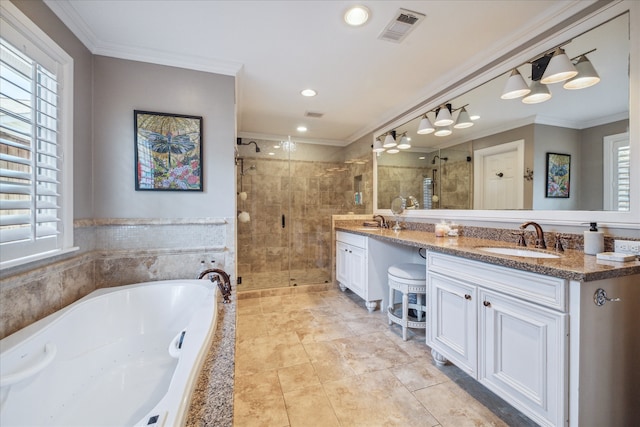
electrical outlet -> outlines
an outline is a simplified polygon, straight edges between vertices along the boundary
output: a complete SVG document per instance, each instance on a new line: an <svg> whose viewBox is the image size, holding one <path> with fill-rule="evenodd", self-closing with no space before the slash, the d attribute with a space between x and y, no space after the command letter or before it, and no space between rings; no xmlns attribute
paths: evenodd
<svg viewBox="0 0 640 427"><path fill-rule="evenodd" d="M615 239L614 242L614 252L633 254L640 255L640 241L619 240Z"/></svg>

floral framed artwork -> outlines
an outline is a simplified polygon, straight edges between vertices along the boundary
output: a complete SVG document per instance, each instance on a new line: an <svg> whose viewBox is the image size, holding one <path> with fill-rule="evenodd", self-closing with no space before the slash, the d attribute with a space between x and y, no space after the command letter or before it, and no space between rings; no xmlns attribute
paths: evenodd
<svg viewBox="0 0 640 427"><path fill-rule="evenodd" d="M135 187L136 191L154 190L173 191L203 191L202 156L202 117L134 110L135 149L135 164L136 174Z"/></svg>
<svg viewBox="0 0 640 427"><path fill-rule="evenodd" d="M569 198L570 192L570 166L571 156L567 154L547 153L546 164L547 164L546 173L547 180L546 185L546 198Z"/></svg>

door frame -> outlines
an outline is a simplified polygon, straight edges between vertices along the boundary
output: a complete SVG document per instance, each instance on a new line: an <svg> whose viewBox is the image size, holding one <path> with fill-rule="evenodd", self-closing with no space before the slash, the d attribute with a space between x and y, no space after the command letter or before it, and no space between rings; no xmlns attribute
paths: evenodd
<svg viewBox="0 0 640 427"><path fill-rule="evenodd" d="M484 209L484 203L482 195L484 194L484 179L485 175L484 166L484 157L512 151L516 151L517 164L516 167L516 176L524 176L524 169L525 141L522 139L506 143L496 145L482 149L474 150L474 204L473 209ZM524 182L516 188L517 192L518 208L521 209L524 207Z"/></svg>

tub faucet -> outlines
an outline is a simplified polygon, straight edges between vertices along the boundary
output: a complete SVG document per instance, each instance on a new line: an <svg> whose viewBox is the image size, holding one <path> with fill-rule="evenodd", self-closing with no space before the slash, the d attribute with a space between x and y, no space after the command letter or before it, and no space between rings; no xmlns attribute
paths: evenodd
<svg viewBox="0 0 640 427"><path fill-rule="evenodd" d="M217 268L213 268L211 269L207 269L200 273L198 279L201 279L208 275L208 276L212 283L217 283L218 287L222 293L223 299L223 303L229 303L231 294L231 284L229 276L225 271Z"/></svg>
<svg viewBox="0 0 640 427"><path fill-rule="evenodd" d="M385 219L382 215L374 215L373 219L379 218L379 226L382 228L388 228L388 225Z"/></svg>
<svg viewBox="0 0 640 427"><path fill-rule="evenodd" d="M546 249L546 245L544 237L544 233L540 225L535 222L531 221L523 223L520 227L520 229L523 230L530 225L531 225L535 228L537 236L536 239L535 244L535 248Z"/></svg>

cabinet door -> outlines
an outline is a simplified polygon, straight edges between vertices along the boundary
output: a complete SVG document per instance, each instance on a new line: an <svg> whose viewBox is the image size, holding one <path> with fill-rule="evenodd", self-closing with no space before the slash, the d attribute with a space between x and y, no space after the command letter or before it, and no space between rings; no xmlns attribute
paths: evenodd
<svg viewBox="0 0 640 427"><path fill-rule="evenodd" d="M348 245L342 242L336 242L336 279L341 285L345 287L349 287L349 249L350 245Z"/></svg>
<svg viewBox="0 0 640 427"><path fill-rule="evenodd" d="M367 300L368 298L366 290L367 286L366 268L367 266L366 249L350 246L349 249L349 255L348 259L350 266L350 283L349 288L363 299Z"/></svg>
<svg viewBox="0 0 640 427"><path fill-rule="evenodd" d="M478 297L481 302L479 306L479 340L480 350L479 379L485 386L504 398L541 425L549 425L560 426L565 425L566 406L567 402L565 388L567 370L566 347L567 315L491 291L481 290Z"/></svg>
<svg viewBox="0 0 640 427"><path fill-rule="evenodd" d="M427 342L430 347L444 356L457 366L475 378L477 373L477 308L476 299L477 289L474 285L429 271L427 278L428 283L429 315Z"/></svg>

